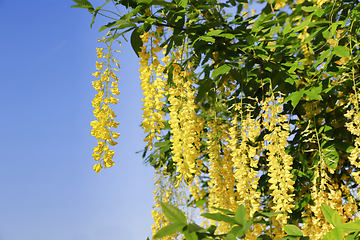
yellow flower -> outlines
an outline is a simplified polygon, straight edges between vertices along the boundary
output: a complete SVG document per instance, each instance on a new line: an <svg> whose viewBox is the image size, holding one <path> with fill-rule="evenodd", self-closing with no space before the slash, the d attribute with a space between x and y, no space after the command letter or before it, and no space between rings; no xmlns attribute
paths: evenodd
<svg viewBox="0 0 360 240"><path fill-rule="evenodd" d="M116 116L115 112L110 108L110 104L117 104L118 100L114 95L119 95L118 85L117 83L119 80L112 70L114 70L110 64L115 62L117 66L119 65L117 60L113 58L111 47L112 41L109 45L106 41L106 37L98 41L107 44L108 48L108 54L103 53L104 48L96 48L97 58L107 58L107 61L103 63L96 62L96 69L102 71L98 71L92 74L97 78L100 77L101 80L93 81L92 84L97 93L92 101L92 104L95 109L93 111L94 115L97 120L91 122L90 124L92 127L91 133L98 141L98 146L94 147L93 152L93 157L95 161L100 161L100 163L95 164L93 168L97 173L101 171L102 167L110 167L114 165L112 159L115 152L113 150L109 150L109 145L114 146L118 143L112 140L118 138L120 134L110 131L111 128L115 128L120 124L113 120ZM106 69L103 70L103 65L106 64ZM111 36L110 32L105 36Z"/></svg>
<svg viewBox="0 0 360 240"><path fill-rule="evenodd" d="M99 72L97 72L91 74L97 78L100 76L101 72L97 71Z"/></svg>
<svg viewBox="0 0 360 240"><path fill-rule="evenodd" d="M101 81L93 81L92 84L95 90L98 91L99 91L104 87Z"/></svg>
<svg viewBox="0 0 360 240"><path fill-rule="evenodd" d="M103 69L103 64L105 63L100 63L96 61L96 69L99 70Z"/></svg>
<svg viewBox="0 0 360 240"><path fill-rule="evenodd" d="M96 173L100 172L102 168L101 163L96 163L98 164L94 164L93 169Z"/></svg>
<svg viewBox="0 0 360 240"><path fill-rule="evenodd" d="M102 51L105 49L103 48L96 48L97 58L102 58L104 54Z"/></svg>

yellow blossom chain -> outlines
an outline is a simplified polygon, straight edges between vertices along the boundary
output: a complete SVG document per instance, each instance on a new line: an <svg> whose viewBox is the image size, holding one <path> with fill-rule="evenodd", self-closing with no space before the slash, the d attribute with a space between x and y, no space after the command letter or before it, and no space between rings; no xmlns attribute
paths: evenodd
<svg viewBox="0 0 360 240"><path fill-rule="evenodd" d="M146 45L144 45L139 53L141 67L139 68L141 83L141 87L143 91L144 98L141 100L144 102L142 110L144 111L143 116L142 127L145 133L149 132L148 136L144 140L151 151L153 147L153 139L155 138L160 139L161 129L165 128L164 123L165 121L163 117L165 114L163 110L164 103L163 99L167 88L166 83L167 75L163 73L165 68L158 59L157 53L164 49L158 45L161 41L161 38L154 33L145 32L141 37L143 43L146 44L149 42L149 38L151 38L149 44L151 48L149 52ZM170 60L167 56L161 60L166 63ZM159 27L156 31L158 33L162 32L163 28Z"/></svg>
<svg viewBox="0 0 360 240"><path fill-rule="evenodd" d="M294 188L293 186L295 182L292 180L293 176L291 172L292 168L292 157L284 151L287 144L287 139L289 136L289 131L288 116L280 114L283 110L281 105L276 106L276 102L280 105L284 99L280 98L276 99L272 93L270 98L266 98L262 105L262 112L263 119L268 119L263 123L265 128L270 132L263 137L267 144L265 146L268 151L267 158L269 165L268 173L270 178L269 181L270 185L269 189L272 190L271 194L274 198L273 200L274 206L271 208L276 212L284 211L290 213L291 213L294 206L293 194ZM280 220L284 224L286 224L288 216L282 214L276 215L276 220Z"/></svg>
<svg viewBox="0 0 360 240"><path fill-rule="evenodd" d="M114 120L116 116L114 112L110 107L110 104L117 104L118 100L115 96L120 94L118 87L118 81L119 81L114 72L115 71L120 70L112 67L112 63L119 67L118 61L113 56L113 52L111 48L113 41L107 42L106 39L111 35L110 31L108 34L98 41L106 44L108 53L104 54L104 48L97 48L96 54L99 59L106 58L105 62L96 62L96 69L99 70L93 74L98 80L92 82L94 89L98 92L95 96L92 102L92 106L96 109L92 110L96 119L89 124L92 126L91 134L98 140L98 145L93 150L93 159L100 162L94 165L93 168L96 173L100 172L103 167L105 168L113 166L114 162L112 161L115 151L109 149L109 145L114 146L118 143L113 140L118 138L120 134L112 131L112 128L116 128L120 124Z"/></svg>

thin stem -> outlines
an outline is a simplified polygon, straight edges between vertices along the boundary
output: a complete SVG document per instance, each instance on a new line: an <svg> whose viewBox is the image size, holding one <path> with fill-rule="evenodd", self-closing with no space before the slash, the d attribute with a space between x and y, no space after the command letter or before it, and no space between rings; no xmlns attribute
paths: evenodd
<svg viewBox="0 0 360 240"><path fill-rule="evenodd" d="M109 18L110 19L117 20L119 19L113 18L98 12L99 15Z"/></svg>
<svg viewBox="0 0 360 240"><path fill-rule="evenodd" d="M118 8L114 0L112 0L113 3L118 12L122 15L123 15Z"/></svg>
<svg viewBox="0 0 360 240"><path fill-rule="evenodd" d="M122 17L122 16L112 11L104 9L99 9L102 11L104 11L112 13L118 16L118 17Z"/></svg>

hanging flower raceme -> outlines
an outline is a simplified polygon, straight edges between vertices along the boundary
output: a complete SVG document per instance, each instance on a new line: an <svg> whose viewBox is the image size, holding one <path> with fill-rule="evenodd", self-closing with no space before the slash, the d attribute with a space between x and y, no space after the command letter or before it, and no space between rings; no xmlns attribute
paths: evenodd
<svg viewBox="0 0 360 240"><path fill-rule="evenodd" d="M355 108L350 108L344 116L350 120L345 124L345 125L347 129L352 135L356 136L355 142L354 144L354 148L350 150L350 155L348 159L353 166L357 168L360 168L360 119L358 107L360 97L353 94L351 96L350 94L350 99L349 106L355 106ZM360 184L360 173L359 171L355 171L351 173L355 180L357 184ZM358 199L360 198L358 193Z"/></svg>
<svg viewBox="0 0 360 240"><path fill-rule="evenodd" d="M141 37L144 44L148 43L150 37L150 50L149 52L146 45L142 46L139 54L141 66L139 70L140 71L141 87L143 91L144 98L141 100L144 102L142 110L144 111L143 115L142 128L145 129L145 133L149 132L148 136L143 140L147 142L147 146L151 150L153 147L153 139L155 138L160 139L161 129L164 129L164 121L163 117L165 114L163 110L164 101L162 101L167 88L166 83L167 76L163 72L165 68L158 59L157 53L164 49L158 45L161 39L154 33L145 32ZM163 61L166 62L170 59L164 57ZM162 28L157 28L158 33L162 31Z"/></svg>
<svg viewBox="0 0 360 240"><path fill-rule="evenodd" d="M248 144L248 142L255 142L255 138L259 136L261 131L259 119L252 118L250 110L246 115L240 111L241 120L240 124L238 122L236 115L231 122L231 126L229 129L230 141L229 139L232 160L234 165L234 176L236 180L236 189L238 200L238 204L245 204L251 218L255 212L260 210L260 194L257 190L259 178L258 176L258 171L254 170L258 167L258 160L260 156L259 154L260 148ZM240 134L238 134L239 125L241 126ZM238 143L238 138L242 141Z"/></svg>
<svg viewBox="0 0 360 240"><path fill-rule="evenodd" d="M179 181L184 180L188 185L192 182L195 175L199 175L202 162L198 157L200 156L200 151L199 151L201 143L200 137L203 127L203 123L200 117L196 115L196 110L195 97L196 91L194 88L193 84L196 83L196 79L190 63L189 62L186 69L182 69L179 63L181 63L183 57L179 52L186 52L183 50L173 53L173 79L172 77L173 85L168 91L169 96L168 98L170 105L169 109L170 119L169 123L171 127L172 137L170 140L172 143L173 160L177 167L176 170L179 174L177 176Z"/></svg>
<svg viewBox="0 0 360 240"><path fill-rule="evenodd" d="M109 32L105 37L97 41L107 44L108 53L104 54L104 48L97 48L97 58L101 59L105 58L106 62L96 62L96 69L99 70L93 74L98 80L92 82L94 89L98 92L93 99L92 104L95 109L93 111L94 115L97 120L91 122L90 124L92 127L91 134L98 140L98 144L93 150L93 159L100 162L95 164L93 168L96 173L100 172L102 168L110 167L114 165L113 158L115 151L109 149L109 145L113 146L118 143L113 140L118 138L120 134L112 131L112 128L116 128L120 124L114 120L116 116L114 112L110 107L110 104L117 104L118 100L115 96L120 94L118 87L118 82L119 80L116 76L113 71L119 70L116 68L112 68L110 63L115 63L118 67L118 61L113 58L113 54L111 49L112 41L110 43L106 42L106 37L111 35Z"/></svg>
<svg viewBox="0 0 360 240"><path fill-rule="evenodd" d="M215 118L208 122L209 131L206 133L208 139L206 143L207 145L207 150L209 158L209 190L208 205L210 212L216 212L218 211L212 208L218 208L229 209L233 211L237 208L238 204L235 200L235 193L234 188L236 181L233 172L234 167L230 151L228 150L229 146L223 146L225 141L225 135L229 126L227 122L220 119ZM216 232L221 233L228 232L230 229L230 225L225 222L220 222ZM209 222L214 225L214 221ZM211 115L216 113L212 112Z"/></svg>
<svg viewBox="0 0 360 240"><path fill-rule="evenodd" d="M267 159L269 164L269 168L268 172L270 179L269 179L271 194L273 197L273 204L272 209L276 212L284 211L290 213L292 212L293 204L294 200L293 199L294 181L292 180L293 176L291 172L292 168L292 158L285 150L287 143L287 139L289 135L289 132L288 116L284 115L279 115L282 111L282 106L275 106L277 101L280 105L283 101L282 97L276 100L273 95L271 98L267 98L262 104L263 118L269 120L264 122L264 127L270 132L263 137L266 142L266 149L268 150ZM275 218L285 224L286 224L288 216L280 214Z"/></svg>

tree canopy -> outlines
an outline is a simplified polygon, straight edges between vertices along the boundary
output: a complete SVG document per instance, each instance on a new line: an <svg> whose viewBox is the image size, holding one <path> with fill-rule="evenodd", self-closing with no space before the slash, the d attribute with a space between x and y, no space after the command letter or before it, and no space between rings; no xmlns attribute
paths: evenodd
<svg viewBox="0 0 360 240"><path fill-rule="evenodd" d="M153 235L162 229L162 239L172 239L181 231L187 239L235 239L240 236L249 239L279 239L288 234L288 239L325 239L351 233L346 239L355 239L358 233L354 229L360 226L358 212L360 199L358 192L360 181L360 114L359 110L360 6L358 0L296 0L259 0L263 7L260 11L250 10L252 1L242 0L133 0L107 1L96 9L88 0L73 0L78 7L87 9L93 16L92 26L97 16L104 15L113 19L99 29L108 33L100 40L106 47L97 49L96 80L93 84L97 94L93 101L95 120L91 124L99 146L94 147L95 172L113 165L114 150L110 150L119 134L113 131L117 124L111 105L117 103L118 79L114 72L120 67L114 56L114 42L124 39L130 33L130 43L140 60L140 77L144 98L142 127L147 134L143 158L156 169L156 182ZM180 210L174 207L198 207L206 218L202 228L194 223L188 225ZM126 14L117 13L118 6L127 10Z"/></svg>

